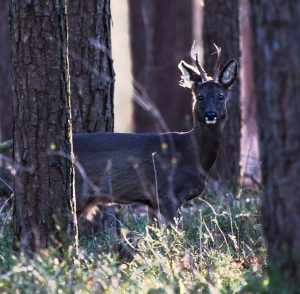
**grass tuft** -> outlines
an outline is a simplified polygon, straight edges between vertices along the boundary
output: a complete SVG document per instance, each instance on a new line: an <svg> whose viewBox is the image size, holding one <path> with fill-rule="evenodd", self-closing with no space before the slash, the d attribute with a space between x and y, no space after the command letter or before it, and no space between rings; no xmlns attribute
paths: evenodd
<svg viewBox="0 0 300 294"><path fill-rule="evenodd" d="M262 237L262 227L260 221L260 208L257 195L241 195L239 200L228 199L223 200L213 198L209 201L198 199L184 208L182 214L173 229L165 227L160 229L156 226L147 227L144 215L137 220L133 214L124 214L121 232L121 238L117 240L110 238L108 234L104 234L80 241L80 266L73 265L67 251L62 259L61 254L52 249L43 250L38 253L30 260L21 255L16 256L11 249L12 233L11 207L1 211L0 262L0 292L7 293L147 293L258 293L267 293L269 285L265 267L266 252Z"/></svg>

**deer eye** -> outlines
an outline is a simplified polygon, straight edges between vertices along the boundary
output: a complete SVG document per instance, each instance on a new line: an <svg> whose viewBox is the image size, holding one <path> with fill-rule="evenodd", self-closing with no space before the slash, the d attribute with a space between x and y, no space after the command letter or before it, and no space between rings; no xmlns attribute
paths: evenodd
<svg viewBox="0 0 300 294"><path fill-rule="evenodd" d="M200 101L203 101L204 100L204 96L200 95L196 98Z"/></svg>
<svg viewBox="0 0 300 294"><path fill-rule="evenodd" d="M224 95L223 94L219 94L218 96L218 100L221 101L225 100L224 99Z"/></svg>

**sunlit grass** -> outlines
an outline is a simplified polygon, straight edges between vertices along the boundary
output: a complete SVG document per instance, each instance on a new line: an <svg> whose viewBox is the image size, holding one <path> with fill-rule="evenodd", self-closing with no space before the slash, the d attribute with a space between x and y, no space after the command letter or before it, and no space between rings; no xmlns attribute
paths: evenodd
<svg viewBox="0 0 300 294"><path fill-rule="evenodd" d="M265 249L262 238L259 207L259 202L254 201L257 195L241 196L239 200L229 201L213 199L209 201L197 199L194 204L185 208L174 229L165 228L159 229L155 226L146 227L145 216L138 218L133 214L124 214L120 240L112 240L105 235L95 236L89 240L80 240L80 263L76 267L71 261L70 252L65 252L63 257L53 249L45 250L36 254L32 260L28 260L23 255L16 256L11 249L12 230L11 225L11 220L2 224L3 233L0 237L0 292L13 293L159 293L239 293L244 292L267 293L269 281L266 277L265 268ZM8 213L8 209L2 214Z"/></svg>

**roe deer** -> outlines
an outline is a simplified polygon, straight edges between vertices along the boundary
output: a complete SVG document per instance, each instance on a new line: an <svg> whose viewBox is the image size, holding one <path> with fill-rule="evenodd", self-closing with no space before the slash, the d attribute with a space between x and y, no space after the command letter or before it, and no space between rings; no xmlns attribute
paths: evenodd
<svg viewBox="0 0 300 294"><path fill-rule="evenodd" d="M173 222L178 210L184 202L194 198L204 190L206 177L216 158L219 149L220 139L226 116L226 101L229 89L237 77L237 61L230 60L219 74L220 50L217 46L217 60L213 77L208 76L198 61L198 54L191 55L196 67L181 61L178 66L182 74L181 86L191 88L193 99L193 109L194 124L192 130L188 132L155 133L143 134L111 133L97 133L75 134L73 138L75 158L79 162L76 174L77 215L88 215L92 208L100 204L106 205L114 203L123 204L144 204L148 206L151 217L158 209L167 223Z"/></svg>

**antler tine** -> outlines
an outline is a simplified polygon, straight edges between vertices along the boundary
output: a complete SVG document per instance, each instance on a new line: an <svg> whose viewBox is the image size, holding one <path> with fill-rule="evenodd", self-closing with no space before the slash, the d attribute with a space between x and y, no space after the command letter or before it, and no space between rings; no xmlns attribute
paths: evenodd
<svg viewBox="0 0 300 294"><path fill-rule="evenodd" d="M221 47L218 47L214 42L214 46L216 50L213 54L217 54L217 58L216 63L214 69L214 75L213 79L217 82L218 82L220 66L221 51Z"/></svg>
<svg viewBox="0 0 300 294"><path fill-rule="evenodd" d="M203 82L207 81L207 75L205 71L199 62L198 57L199 52L198 51L197 52L195 48L196 44L196 42L195 39L192 45L191 52L191 57L200 73L201 77L203 81Z"/></svg>

